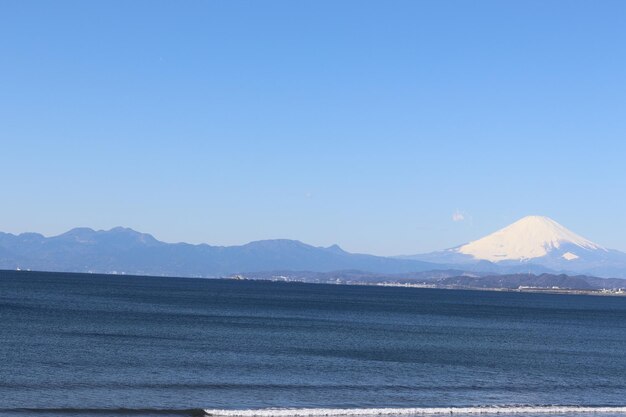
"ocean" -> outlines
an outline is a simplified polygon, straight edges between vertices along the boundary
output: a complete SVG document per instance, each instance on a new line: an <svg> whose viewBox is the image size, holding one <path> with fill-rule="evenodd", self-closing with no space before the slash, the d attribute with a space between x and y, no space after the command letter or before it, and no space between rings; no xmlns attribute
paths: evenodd
<svg viewBox="0 0 626 417"><path fill-rule="evenodd" d="M386 414L417 414L432 412L466 414L498 412L502 415L538 415L556 412L579 415L626 415L626 408L597 408L626 406L626 298L612 297L334 285L248 281L116 276L0 271L0 416L171 416L227 413L259 415L289 415L290 411L265 409L293 408L292 415L331 414L339 408L356 415L385 414L381 409L394 408Z"/></svg>

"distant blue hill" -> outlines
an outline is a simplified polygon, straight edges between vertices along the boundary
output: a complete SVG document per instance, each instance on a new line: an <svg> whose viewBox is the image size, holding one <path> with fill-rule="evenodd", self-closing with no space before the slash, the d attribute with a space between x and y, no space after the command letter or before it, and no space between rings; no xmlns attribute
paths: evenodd
<svg viewBox="0 0 626 417"><path fill-rule="evenodd" d="M97 231L87 228L76 228L58 236L48 237L34 233L26 233L18 235L0 233L0 269L26 269L47 271L111 273L196 277L217 277L240 273L279 270L301 270L323 272L352 269L380 273L392 273L415 272L442 268L442 265L422 261L381 257L370 255L348 253L335 245L328 247L316 247L293 240L268 240L253 242L244 245L224 247L204 244L196 245L181 243L172 244L159 241L150 235L125 228L118 227L107 231Z"/></svg>

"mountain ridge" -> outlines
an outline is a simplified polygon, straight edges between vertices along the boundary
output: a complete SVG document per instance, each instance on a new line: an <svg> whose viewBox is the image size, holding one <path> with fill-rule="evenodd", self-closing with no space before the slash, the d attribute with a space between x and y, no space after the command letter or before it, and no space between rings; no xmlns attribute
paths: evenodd
<svg viewBox="0 0 626 417"><path fill-rule="evenodd" d="M112 273L201 277L214 277L259 270L284 269L329 271L343 269L359 269L384 273L421 271L433 269L439 266L422 261L403 260L364 254L354 254L345 251L338 246L316 247L296 240L278 239L255 241L235 246L212 246L207 244L169 243L159 241L150 234L138 232L128 228L118 227L108 230L97 230L84 228L75 228L56 236L47 237L34 233L12 234L0 232L0 269L29 269L46 271Z"/></svg>

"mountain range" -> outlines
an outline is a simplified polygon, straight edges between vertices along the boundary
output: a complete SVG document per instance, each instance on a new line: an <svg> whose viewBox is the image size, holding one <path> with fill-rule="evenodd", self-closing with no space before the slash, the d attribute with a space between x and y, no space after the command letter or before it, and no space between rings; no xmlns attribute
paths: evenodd
<svg viewBox="0 0 626 417"><path fill-rule="evenodd" d="M258 241L239 246L211 246L206 244L168 243L159 241L150 235L125 228L118 227L107 231L84 228L76 228L58 236L48 237L35 233L25 233L18 235L0 233L0 269L27 269L45 271L109 273L167 276L198 277L217 277L240 273L283 269L327 272L336 270L355 269L384 273L397 273L435 269L438 265L418 260L400 259L348 253L336 245L328 247L315 247L298 241L282 239Z"/></svg>
<svg viewBox="0 0 626 417"><path fill-rule="evenodd" d="M585 274L599 277L626 278L626 253L605 248L572 232L553 220L543 216L528 216L481 239L449 249L425 254L396 257L384 257L346 252L338 246L316 247L298 241L282 239L257 241L238 246L212 246L207 244L167 243L159 241L151 235L120 227L105 231L79 227L57 236L48 237L35 233L12 234L0 233L0 269L26 269L46 271L109 273L195 277L219 277L249 272L292 271L326 272L352 270L376 274L401 274L448 270L483 275L491 274L548 273Z"/></svg>

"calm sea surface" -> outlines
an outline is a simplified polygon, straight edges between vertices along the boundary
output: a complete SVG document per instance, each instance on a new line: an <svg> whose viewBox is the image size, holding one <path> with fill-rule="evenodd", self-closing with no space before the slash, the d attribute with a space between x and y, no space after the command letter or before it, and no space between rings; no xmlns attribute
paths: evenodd
<svg viewBox="0 0 626 417"><path fill-rule="evenodd" d="M626 406L626 298L301 284L244 281L0 272L0 415L159 415L192 415L205 408L328 407L346 408L552 405Z"/></svg>

